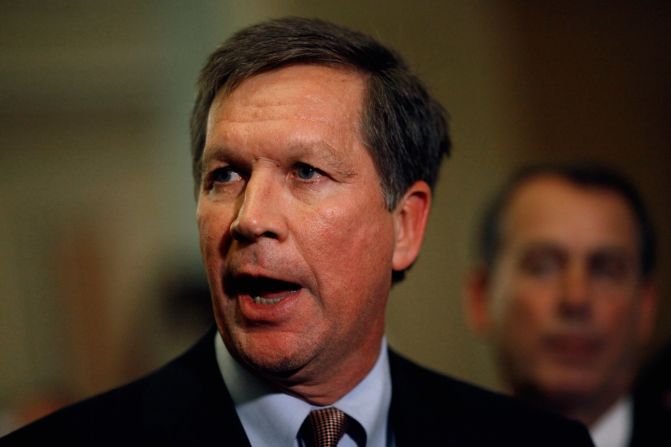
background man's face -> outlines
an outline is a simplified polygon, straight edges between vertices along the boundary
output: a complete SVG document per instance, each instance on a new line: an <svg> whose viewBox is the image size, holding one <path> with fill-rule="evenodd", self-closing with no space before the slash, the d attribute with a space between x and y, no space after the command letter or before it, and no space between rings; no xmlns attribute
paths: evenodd
<svg viewBox="0 0 671 447"><path fill-rule="evenodd" d="M379 350L384 323L384 312L390 285L394 239L392 213L385 209L380 182L372 158L362 143L360 128L364 78L356 72L316 65L295 65L250 77L226 96L218 95L210 109L203 160L204 166L197 211L201 247L209 281L217 325L230 351L244 362L268 374L306 378L325 371L332 375L334 365L372 364Z"/></svg>
<svg viewBox="0 0 671 447"><path fill-rule="evenodd" d="M518 392L539 392L547 398L570 402L575 399L614 398L626 389L636 363L637 351L649 335L651 315L650 299L646 292L648 285L641 280L639 269L639 248L634 217L624 200L615 193L603 189L578 187L557 177L545 176L530 180L515 193L503 218L501 248L487 285L487 297L491 322L491 332L505 377Z"/></svg>

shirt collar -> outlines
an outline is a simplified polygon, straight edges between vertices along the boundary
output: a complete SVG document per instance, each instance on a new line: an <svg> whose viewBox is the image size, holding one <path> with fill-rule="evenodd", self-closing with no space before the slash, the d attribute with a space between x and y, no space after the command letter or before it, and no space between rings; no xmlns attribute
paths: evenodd
<svg viewBox="0 0 671 447"><path fill-rule="evenodd" d="M316 407L294 396L284 393L251 373L236 361L227 350L218 331L215 337L215 351L220 372L230 393L243 426L252 445L256 446L297 445L297 434L309 412ZM332 405L340 409L353 418L364 428L368 446L387 446L387 424L389 407L391 399L391 380L387 350L386 338L383 338L378 359L369 373L348 393Z"/></svg>
<svg viewBox="0 0 671 447"><path fill-rule="evenodd" d="M596 447L601 447L605 446L612 447L628 446L631 435L633 411L632 401L630 397L624 397L619 400L602 416L590 427L590 433Z"/></svg>

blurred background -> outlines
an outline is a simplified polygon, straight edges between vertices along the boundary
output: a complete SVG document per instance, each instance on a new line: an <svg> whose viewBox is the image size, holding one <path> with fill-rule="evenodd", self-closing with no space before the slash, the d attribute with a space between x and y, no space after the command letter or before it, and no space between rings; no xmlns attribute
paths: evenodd
<svg viewBox="0 0 671 447"><path fill-rule="evenodd" d="M141 1L0 1L0 330L0 427L10 426L18 411L30 416L131 380L160 365L190 345L210 324L208 295L198 251L189 160L188 121L197 74L208 53L237 28L265 19L285 15L320 17L363 30L400 51L450 112L455 152L442 171L423 253L405 282L394 289L388 313L388 333L391 344L406 355L430 367L491 388L499 387L485 345L469 333L462 309L462 284L475 258L475 232L482 207L511 170L528 161L587 159L606 162L634 178L648 202L660 237L659 284L663 300L653 350L671 336L671 235L668 230L671 214L671 1L560 2L348 0L336 2L299 0Z"/></svg>

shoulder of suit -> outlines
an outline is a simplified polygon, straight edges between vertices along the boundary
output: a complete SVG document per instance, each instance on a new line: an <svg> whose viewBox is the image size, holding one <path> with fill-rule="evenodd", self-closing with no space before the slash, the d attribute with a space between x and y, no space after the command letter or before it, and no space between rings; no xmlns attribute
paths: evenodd
<svg viewBox="0 0 671 447"><path fill-rule="evenodd" d="M212 402L221 397L228 398L227 391L214 365L214 356L212 338L209 332L198 343L183 354L160 368L132 382L72 404L10 434L0 440L0 446L11 445L37 445L43 442L65 441L69 445L117 445L133 433L145 432L167 420L173 422L176 417L196 417L201 412L214 411Z"/></svg>
<svg viewBox="0 0 671 447"><path fill-rule="evenodd" d="M490 442L494 445L506 441L524 445L536 443L547 446L562 445L592 445L587 430L581 424L542 410L537 409L515 399L459 380L421 366L403 357L397 353L390 351L390 366L392 378L392 404L399 420L403 417L398 414L404 408L408 408L416 414L411 416L428 431L432 424L437 427L450 425L454 431L461 433L457 440L464 442L474 442L478 445L485 445Z"/></svg>

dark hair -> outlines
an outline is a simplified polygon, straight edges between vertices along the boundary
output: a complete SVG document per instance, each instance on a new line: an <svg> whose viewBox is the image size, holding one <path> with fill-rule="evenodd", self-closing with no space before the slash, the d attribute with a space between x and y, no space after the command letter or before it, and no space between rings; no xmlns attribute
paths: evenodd
<svg viewBox="0 0 671 447"><path fill-rule="evenodd" d="M207 118L212 101L220 91L229 92L249 77L287 65L304 63L343 66L362 72L367 78L367 87L363 106L362 127L363 139L376 165L388 209L393 209L410 185L418 180L424 180L433 188L436 182L442 157L448 154L451 147L444 110L438 102L430 97L421 81L411 73L399 55L366 35L322 20L289 17L269 21L248 27L236 33L215 50L206 63L200 74L197 97L191 119L191 144L193 173L197 189L201 179L201 162L205 139Z"/></svg>
<svg viewBox="0 0 671 447"><path fill-rule="evenodd" d="M486 265L493 266L501 244L501 223L508 205L516 191L529 181L539 177L550 176L555 176L581 187L604 189L615 193L625 200L632 212L638 227L640 269L642 277L648 277L655 268L656 260L656 236L644 203L639 193L632 183L621 174L605 166L594 163L581 163L577 164L538 164L525 167L516 172L498 193L485 212L481 228L480 241L480 255Z"/></svg>

